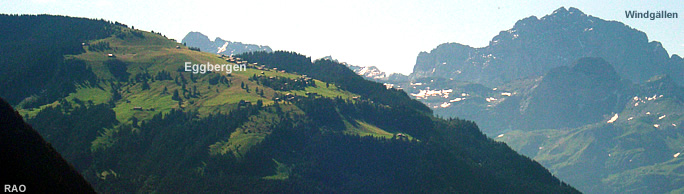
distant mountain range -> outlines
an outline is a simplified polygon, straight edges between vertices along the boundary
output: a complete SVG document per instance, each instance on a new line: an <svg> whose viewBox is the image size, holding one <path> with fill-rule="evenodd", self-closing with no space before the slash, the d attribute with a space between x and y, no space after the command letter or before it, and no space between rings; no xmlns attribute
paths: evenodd
<svg viewBox="0 0 684 194"><path fill-rule="evenodd" d="M241 54L247 52L260 51L273 52L269 46L265 46L252 44L244 44L240 42L233 42L224 40L218 37L213 41L212 41L205 35L199 32L190 32L182 39L182 43L189 47L194 47L198 48L202 51L211 53L222 54L229 56L234 55Z"/></svg>
<svg viewBox="0 0 684 194"><path fill-rule="evenodd" d="M475 120L485 133L496 140L505 142L516 150L538 161L562 179L569 182L585 193L649 193L680 192L684 190L684 161L680 155L684 150L681 140L684 133L684 62L678 55L669 56L659 42L647 42L646 34L616 21L606 21L583 13L575 8L560 8L549 15L539 18L533 16L518 21L513 28L496 35L487 47L475 48L456 43L443 44L429 52L420 52L412 74L406 79L389 79L385 81L402 89L434 110L437 115Z"/></svg>
<svg viewBox="0 0 684 194"><path fill-rule="evenodd" d="M549 15L539 18L533 16L517 21L513 28L501 32L491 40L488 46L481 48L476 48L456 43L447 43L441 45L429 52L421 52L418 57L411 76L413 80L421 78L434 77L448 78L459 81L465 81L477 83L492 87L518 79L542 75L553 68L561 66L568 66L581 57L599 57L604 59L615 67L616 72L622 77L641 83L656 75L669 74L676 83L684 85L684 59L677 55L670 56L660 43L655 41L649 42L646 34L616 21L608 21L588 15L575 8L559 8Z"/></svg>
<svg viewBox="0 0 684 194"><path fill-rule="evenodd" d="M387 77L386 73L382 71L378 68L375 66L360 66L349 64L345 62L340 62L336 59L335 59L330 56L326 56L321 59L328 60L338 62L346 66L354 72L359 75L367 79L372 80L385 80Z"/></svg>

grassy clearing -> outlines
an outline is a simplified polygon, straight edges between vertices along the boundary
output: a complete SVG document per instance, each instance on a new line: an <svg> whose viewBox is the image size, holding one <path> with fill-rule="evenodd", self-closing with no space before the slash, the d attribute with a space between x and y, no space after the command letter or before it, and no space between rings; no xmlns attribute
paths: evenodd
<svg viewBox="0 0 684 194"><path fill-rule="evenodd" d="M349 135L370 136L389 139L392 138L394 134L386 131L368 123L362 121L356 120L350 122L346 120L345 119L344 123L347 129L343 131L343 133Z"/></svg>
<svg viewBox="0 0 684 194"><path fill-rule="evenodd" d="M75 98L85 103L89 103L87 102L92 100L93 104L97 104L106 103L110 98L108 90L108 86L101 83L99 87L93 87L79 86L74 93L70 93L65 99L69 102L74 106L78 106L75 102ZM43 105L37 108L25 109L17 108L17 111L23 116L28 115L27 119L35 116L39 112L48 107L54 107L60 104L58 100L54 102L49 104Z"/></svg>
<svg viewBox="0 0 684 194"><path fill-rule="evenodd" d="M49 104L41 105L40 107L36 108L25 109L19 108L16 109L19 114L24 117L25 120L33 117L37 114L44 109L48 107L54 107L60 104L58 103L60 102L56 101L54 102Z"/></svg>
<svg viewBox="0 0 684 194"><path fill-rule="evenodd" d="M276 174L274 175L263 177L263 179L272 180L284 180L288 179L292 171L293 165L288 165L280 162L274 159L271 159L275 162L276 166L275 172Z"/></svg>
<svg viewBox="0 0 684 194"><path fill-rule="evenodd" d="M75 93L72 93L68 96L65 98L69 101L74 101L74 99L78 99L85 102L92 101L94 105L95 104L100 104L108 102L110 99L109 92L107 88L101 87L103 88L93 87L79 87Z"/></svg>
<svg viewBox="0 0 684 194"><path fill-rule="evenodd" d="M96 152L102 150L104 150L112 146L116 142L116 138L114 136L116 132L119 132L115 129L104 129L104 131L100 133L100 135L96 137L96 139L95 140L91 142L91 149L90 147L91 152Z"/></svg>
<svg viewBox="0 0 684 194"><path fill-rule="evenodd" d="M339 96L343 98L350 98L354 96L359 96L346 91L340 89L334 84L329 84L329 87L326 87L326 82L314 79L316 87L309 86L304 89L306 90L295 90L284 92L295 94L301 96L307 96L306 93L308 92L312 92L325 97L334 98ZM236 74L245 76L250 77L254 75L262 75L268 77L284 77L294 79L302 77L303 76L299 75L271 70L260 70L252 68L247 68L247 70L243 72L236 72ZM254 84L254 82L249 82ZM260 73L263 72L263 74Z"/></svg>

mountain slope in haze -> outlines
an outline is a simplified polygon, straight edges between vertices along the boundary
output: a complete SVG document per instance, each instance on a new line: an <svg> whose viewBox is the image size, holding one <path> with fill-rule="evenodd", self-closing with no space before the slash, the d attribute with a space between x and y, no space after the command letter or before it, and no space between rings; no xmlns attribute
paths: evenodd
<svg viewBox="0 0 684 194"><path fill-rule="evenodd" d="M684 104L681 97L684 90L666 76L659 76L641 85L634 86L626 103L622 103L622 108L610 113L606 110L602 120L577 127L533 130L532 131L514 130L501 133L496 139L507 143L520 152L535 159L550 169L554 174L575 185L584 192L591 193L657 193L678 192L682 191L684 162L680 156L684 148L681 141L684 118Z"/></svg>
<svg viewBox="0 0 684 194"><path fill-rule="evenodd" d="M477 84L457 82L448 80L423 80L408 87L416 87L421 91L410 94L431 106L437 115L454 115L476 121L483 131L498 141L505 142L519 152L532 158L551 170L553 174L577 187L580 191L590 193L661 193L681 191L683 162L680 155L684 150L681 139L684 122L684 88L680 87L668 75L656 76L642 84L635 84L618 76L610 65L600 58L582 58L570 67L559 67L542 76L514 81L494 88L490 88Z"/></svg>
<svg viewBox="0 0 684 194"><path fill-rule="evenodd" d="M451 80L437 79L423 80L412 85L404 86L415 97L434 108L435 113L439 115L448 115L475 120L489 135L497 135L501 132L510 129L525 130L576 127L600 121L608 114L621 111L629 100L636 92L630 81L619 77L612 66L601 58L581 58L569 67L563 66L552 69L543 76L518 80L493 88L489 88L479 84L467 83Z"/></svg>
<svg viewBox="0 0 684 194"><path fill-rule="evenodd" d="M622 81L610 64L600 58L582 58L570 67L561 67L553 69L545 75L528 96L524 96L521 100L524 104L517 105L520 109L521 118L515 119L519 121L516 125L518 129L533 129L575 127L602 120L604 115L614 112L619 112L630 97L625 94Z"/></svg>
<svg viewBox="0 0 684 194"><path fill-rule="evenodd" d="M272 52L271 48L267 46L258 45L250 44L244 44L240 42L227 41L217 37L213 42L205 35L199 32L190 32L182 39L182 43L189 47L195 47L200 49L201 51L218 54L223 54L228 56L235 55L247 52L261 51Z"/></svg>
<svg viewBox="0 0 684 194"><path fill-rule="evenodd" d="M4 99L0 98L0 141L0 154L3 178L0 179L2 184L15 187L18 191L36 193L47 193L51 192L64 193L96 193L87 181L66 161L55 150L51 145L47 142L30 126L23 121L23 119ZM24 186L22 190L20 185ZM8 191L5 186L5 192Z"/></svg>
<svg viewBox="0 0 684 194"><path fill-rule="evenodd" d="M255 52L239 55L246 69L229 73L221 72L193 73L185 70L185 62L238 65L218 55L192 50L158 34L135 30L120 25L113 28L113 33L104 38L86 40L82 53L63 56L62 60L78 61L97 78L98 82L77 82L73 91L57 99L18 110L57 151L64 154L94 187L99 192L127 193L140 192L258 192L352 193L365 192L379 193L418 192L452 193L457 192L527 192L578 193L575 189L554 177L539 164L513 151L504 143L493 141L481 133L474 122L456 119L443 120L432 116L431 110L401 91L362 78L343 65L329 60L317 60L292 52ZM16 92L27 89L15 86Z"/></svg>
<svg viewBox="0 0 684 194"><path fill-rule="evenodd" d="M669 55L659 42L653 41L649 42L646 34L616 21L608 21L588 15L575 8L568 9L561 7L549 15L539 18L533 16L520 20L509 30L501 32L491 40L488 46L481 48L476 48L456 43L446 43L441 45L429 52L421 52L418 56L411 78L415 79L422 78L437 77L477 83L490 87L494 87L517 79L542 75L553 68L561 66L568 66L581 57L601 57L614 66L617 73L622 77L628 78L640 84L655 75L668 74L680 85L684 85L684 60L678 55Z"/></svg>

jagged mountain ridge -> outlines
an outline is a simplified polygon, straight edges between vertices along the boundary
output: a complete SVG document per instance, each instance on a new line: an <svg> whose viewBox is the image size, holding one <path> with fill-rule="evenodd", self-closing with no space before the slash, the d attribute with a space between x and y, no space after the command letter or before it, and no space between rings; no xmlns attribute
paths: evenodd
<svg viewBox="0 0 684 194"><path fill-rule="evenodd" d="M261 51L272 52L271 48L267 46L251 44L246 44L239 42L235 42L224 40L219 37L212 41L205 35L199 32L189 32L182 40L181 42L190 47L195 47L200 48L201 51L218 54L223 54L229 56L235 55L247 52Z"/></svg>
<svg viewBox="0 0 684 194"><path fill-rule="evenodd" d="M380 81L381 80L385 80L387 77L386 73L382 71L378 68L375 66L362 66L354 65L344 62L340 62L336 59L332 58L332 56L327 56L320 59L322 59L329 60L343 64L353 71L357 74L367 79L372 80Z"/></svg>
<svg viewBox="0 0 684 194"><path fill-rule="evenodd" d="M556 67L569 65L576 60L582 57L601 57L613 65L620 76L629 78L633 81L641 83L656 75L670 74L678 85L684 84L684 60L677 55L670 56L660 43L655 41L648 42L646 34L616 21L608 21L585 14L578 9L572 7L568 9L561 7L549 15L539 18L533 16L520 20L509 30L501 32L491 40L488 46L481 48L476 48L456 43L446 43L441 45L429 52L421 52L418 56L411 78L435 77L450 78L455 80L479 83L491 87L522 78L541 75Z"/></svg>
<svg viewBox="0 0 684 194"><path fill-rule="evenodd" d="M381 80L386 78L387 77L385 73L375 66L365 66L367 67L362 67L358 70L354 72L364 77L368 78L372 80Z"/></svg>

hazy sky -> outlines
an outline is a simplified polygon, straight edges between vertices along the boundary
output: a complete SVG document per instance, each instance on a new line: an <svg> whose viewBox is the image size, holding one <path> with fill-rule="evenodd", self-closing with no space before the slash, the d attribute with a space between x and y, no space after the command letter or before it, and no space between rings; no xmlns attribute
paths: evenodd
<svg viewBox="0 0 684 194"><path fill-rule="evenodd" d="M226 40L255 44L267 45L276 50L294 51L317 58L329 55L341 61L363 66L375 65L384 71L410 73L419 51L429 51L442 43L455 42L477 47L485 47L498 32L512 28L517 20L534 15L540 17L551 13L561 6L578 8L587 14L608 20L616 20L647 33L650 40L661 41L669 54L684 54L684 48L684 3L680 0L658 1L602 1L592 0L547 2L543 0L523 1L453 1L447 0L433 1L387 0L359 1L353 0L336 1L258 0L223 1L198 1L158 0L141 2L133 0L1 0L0 13L17 14L55 14L118 21L141 30L160 32L179 41L190 31L199 31L211 38L220 37ZM624 10L653 11L665 10L679 13L679 19L626 19Z"/></svg>

